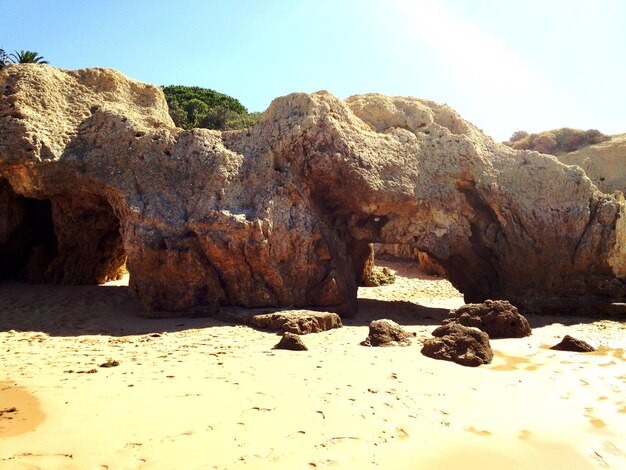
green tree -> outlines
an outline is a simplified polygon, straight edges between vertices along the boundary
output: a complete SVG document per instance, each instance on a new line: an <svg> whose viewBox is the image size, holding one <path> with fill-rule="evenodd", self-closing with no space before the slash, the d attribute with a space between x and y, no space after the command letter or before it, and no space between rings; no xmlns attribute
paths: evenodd
<svg viewBox="0 0 626 470"><path fill-rule="evenodd" d="M205 102L200 100L196 98L192 98L184 104L184 109L187 115L187 121L190 127L197 127L200 123L205 117L209 111L209 106Z"/></svg>
<svg viewBox="0 0 626 470"><path fill-rule="evenodd" d="M176 101L168 100L167 102L169 110L169 114L177 127L185 128L189 128L188 121L187 113Z"/></svg>
<svg viewBox="0 0 626 470"><path fill-rule="evenodd" d="M43 64L49 64L43 57L38 55L38 52L32 51L28 51L20 50L19 52L17 51L10 55L11 61L16 64L32 63Z"/></svg>
<svg viewBox="0 0 626 470"><path fill-rule="evenodd" d="M227 95L205 88L173 85L162 87L168 103L170 115L177 126L188 129L194 127L222 130L233 129L239 129L250 127L258 122L260 118L260 113L248 113L247 109L236 99Z"/></svg>
<svg viewBox="0 0 626 470"><path fill-rule="evenodd" d="M220 107L232 110L239 114L247 113L247 109L236 99L227 95L217 92L213 90L194 86L185 86L174 85L162 87L168 101L175 101L184 108L186 102L192 99L197 99L204 102L209 108Z"/></svg>
<svg viewBox="0 0 626 470"><path fill-rule="evenodd" d="M515 131L508 141L512 142L516 142L526 138L529 136L528 132L524 131Z"/></svg>

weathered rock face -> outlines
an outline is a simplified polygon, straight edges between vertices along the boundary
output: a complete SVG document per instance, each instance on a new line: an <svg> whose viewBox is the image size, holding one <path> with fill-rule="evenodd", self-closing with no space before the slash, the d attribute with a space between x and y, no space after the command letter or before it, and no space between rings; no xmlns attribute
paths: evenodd
<svg viewBox="0 0 626 470"><path fill-rule="evenodd" d="M440 263L469 302L501 297L526 306L614 300L624 296L626 218L622 198L601 194L579 168L562 166L553 158L530 152L516 152L491 140L449 108L424 100L365 95L342 101L328 93L294 94L275 100L254 129L238 132L175 129L160 89L130 80L115 71L96 69L67 72L43 65L11 65L0 72L0 258L3 277L42 282L88 283L115 277L126 255L131 287L151 315L176 315L185 309L226 305L316 307L348 313L355 310L358 275L370 253L369 242L412 244Z"/></svg>
<svg viewBox="0 0 626 470"><path fill-rule="evenodd" d="M485 332L473 327L468 327L458 324L449 324L436 328L433 332L434 338L427 339L424 343L421 352L424 355L435 359L451 361L464 366L475 367L492 362L493 354L489 341L489 337Z"/></svg>
<svg viewBox="0 0 626 470"><path fill-rule="evenodd" d="M490 338L520 338L528 336L532 334L531 328L526 318L520 314L517 308L507 301L495 300L487 300L483 303L475 304L467 304L457 309L450 312L450 318L444 320L442 324L459 324L464 326L475 327L487 333Z"/></svg>
<svg viewBox="0 0 626 470"><path fill-rule="evenodd" d="M291 310L287 312L283 312L260 314L251 316L248 323L252 326L282 333L288 332L300 335L304 335L312 333L317 333L337 328L341 328L343 325L338 314L331 312L319 312L303 310Z"/></svg>
<svg viewBox="0 0 626 470"><path fill-rule="evenodd" d="M621 135L613 136L610 140L580 149L574 152L564 154L557 157L563 164L580 166L584 170L586 174L601 191L610 194L617 190L626 193L626 134Z"/></svg>

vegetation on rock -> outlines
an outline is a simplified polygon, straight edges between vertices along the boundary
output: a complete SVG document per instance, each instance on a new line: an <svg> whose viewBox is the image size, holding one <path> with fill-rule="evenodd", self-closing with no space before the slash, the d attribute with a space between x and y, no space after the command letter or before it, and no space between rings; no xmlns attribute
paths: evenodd
<svg viewBox="0 0 626 470"><path fill-rule="evenodd" d="M0 49L0 70L6 66L9 65L9 58L5 51L2 49Z"/></svg>
<svg viewBox="0 0 626 470"><path fill-rule="evenodd" d="M4 49L0 49L0 70L12 64L36 63L41 64L48 64L48 61L47 61L35 51L31 51L25 50L16 51L11 54L7 54Z"/></svg>
<svg viewBox="0 0 626 470"><path fill-rule="evenodd" d="M12 63L19 64L32 63L45 64L49 63L43 57L38 55L38 52L34 51L20 50L20 52L16 51L12 54L10 56Z"/></svg>
<svg viewBox="0 0 626 470"><path fill-rule="evenodd" d="M503 143L515 149L522 150L532 150L547 154L556 155L572 152L581 148L608 140L609 137L594 129L587 130L583 130L567 128L562 128L543 132L530 134L524 131L518 131L512 134L510 140Z"/></svg>
<svg viewBox="0 0 626 470"><path fill-rule="evenodd" d="M172 85L163 87L169 108L170 115L177 126L187 129L198 127L219 130L227 130L240 129L257 124L262 113L250 113L237 99L210 89L193 86Z"/></svg>

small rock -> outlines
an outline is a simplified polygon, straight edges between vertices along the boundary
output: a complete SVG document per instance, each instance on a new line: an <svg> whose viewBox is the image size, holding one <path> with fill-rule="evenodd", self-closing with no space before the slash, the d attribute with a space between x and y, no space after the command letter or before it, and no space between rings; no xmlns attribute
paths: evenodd
<svg viewBox="0 0 626 470"><path fill-rule="evenodd" d="M412 343L411 339L415 337L417 334L405 330L394 321L387 319L373 320L369 326L369 335L361 344L365 346L408 346Z"/></svg>
<svg viewBox="0 0 626 470"><path fill-rule="evenodd" d="M584 341L575 338L567 334L559 343L549 349L556 350L575 352L592 352L597 350L594 347Z"/></svg>
<svg viewBox="0 0 626 470"><path fill-rule="evenodd" d="M99 367L103 368L107 368L116 367L120 365L120 362L116 360L110 359L109 359L104 363L100 364ZM86 373L94 373L90 371L89 371Z"/></svg>
<svg viewBox="0 0 626 470"><path fill-rule="evenodd" d="M376 287L393 284L396 280L395 274L387 267L383 267L373 266L363 277L362 284L366 287Z"/></svg>
<svg viewBox="0 0 626 470"><path fill-rule="evenodd" d="M519 338L531 335L532 331L526 318L519 313L518 309L509 302L504 300L487 300L483 303L467 304L449 313L450 318L443 321L443 325L456 323L465 326L477 328L487 333L490 338Z"/></svg>
<svg viewBox="0 0 626 470"><path fill-rule="evenodd" d="M282 337L278 344L275 345L273 349L282 349L296 351L305 351L309 349L306 346L302 341L299 335L289 332L285 332Z"/></svg>
<svg viewBox="0 0 626 470"><path fill-rule="evenodd" d="M490 363L493 358L493 353L489 341L489 337L485 332L473 327L467 327L459 324L452 323L436 328L432 333L435 338L427 339L424 343L421 351L423 355L436 359L451 361L464 366L474 367Z"/></svg>

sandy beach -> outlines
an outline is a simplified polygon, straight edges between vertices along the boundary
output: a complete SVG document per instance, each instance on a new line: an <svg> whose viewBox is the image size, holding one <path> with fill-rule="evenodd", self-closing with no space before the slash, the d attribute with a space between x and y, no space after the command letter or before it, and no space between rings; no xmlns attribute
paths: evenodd
<svg viewBox="0 0 626 470"><path fill-rule="evenodd" d="M206 318L149 320L137 317L140 307L129 295L123 281L101 286L61 286L0 283L0 468L5 469L301 469L319 468L442 469L551 469L626 468L626 324L618 319L528 316L534 334L528 338L491 340L495 355L492 365L470 368L421 356L420 343L445 317L449 309L463 305L463 298L446 280L421 274L407 262L385 261L399 278L394 285L359 289L360 314L339 329L301 337L310 350L298 352L271 349L280 339L276 334ZM410 347L368 348L358 344L366 338L370 320L390 317L418 335ZM595 353L574 353L549 350L567 333L598 347Z"/></svg>

